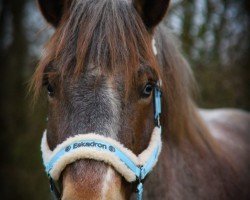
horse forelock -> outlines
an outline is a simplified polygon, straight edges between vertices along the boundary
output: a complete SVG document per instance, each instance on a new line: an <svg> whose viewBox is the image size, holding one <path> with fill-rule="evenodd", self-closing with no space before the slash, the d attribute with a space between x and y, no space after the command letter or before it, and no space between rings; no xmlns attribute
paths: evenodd
<svg viewBox="0 0 250 200"><path fill-rule="evenodd" d="M47 75L56 72L56 74L63 79L66 76L72 75L72 79L79 77L89 65L93 66L103 73L112 75L118 71L123 71L126 90L133 84L135 75L139 67L143 64L150 66L160 75L153 52L151 38L144 25L140 17L132 5L130 1L118 0L112 0L80 1L76 0L71 3L70 9L66 10L60 23L54 34L46 46L44 55L34 76L34 87L37 94L42 86L42 78L46 72Z"/></svg>

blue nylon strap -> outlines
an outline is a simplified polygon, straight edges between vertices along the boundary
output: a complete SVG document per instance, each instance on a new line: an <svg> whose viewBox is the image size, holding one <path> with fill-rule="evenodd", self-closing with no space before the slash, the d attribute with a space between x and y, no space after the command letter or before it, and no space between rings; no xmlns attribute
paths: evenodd
<svg viewBox="0 0 250 200"><path fill-rule="evenodd" d="M143 184L140 182L137 187L137 200L142 200L143 198Z"/></svg>
<svg viewBox="0 0 250 200"><path fill-rule="evenodd" d="M161 106L161 94L162 96L160 88L157 85L154 89L154 116L155 122L158 127L160 127L160 121L159 121L160 119L161 109L162 111Z"/></svg>
<svg viewBox="0 0 250 200"><path fill-rule="evenodd" d="M141 179L143 180L147 175L153 168L153 167L156 163L157 162L160 151L159 146L157 146L154 150L151 156L147 162L141 167Z"/></svg>
<svg viewBox="0 0 250 200"><path fill-rule="evenodd" d="M137 188L137 200L142 200L143 198L143 185L141 181L144 180L144 179L147 175L153 168L153 167L156 163L157 162L160 151L160 147L161 146L157 145L152 154L148 160L144 165L140 167L141 173L139 179L138 178L139 182Z"/></svg>
<svg viewBox="0 0 250 200"><path fill-rule="evenodd" d="M160 144L156 146L151 155L147 161L143 166L138 166L125 154L119 149L113 145L105 141L106 142L99 140L79 140L81 141L74 142L61 149L60 151L53 156L49 163L45 164L47 174L48 174L50 178L50 172L53 168L56 163L63 157L70 152L80 148L91 148L100 151L106 151L112 153L117 157L134 173L137 178L138 181L137 192L138 193L137 200L142 200L143 189L143 185L141 181L143 180L152 169L158 160ZM55 188L53 189L51 188L54 194L56 192ZM55 184L51 184L52 186Z"/></svg>
<svg viewBox="0 0 250 200"><path fill-rule="evenodd" d="M153 152L149 159L144 166L139 167L125 154L119 149L116 147L106 142L105 142L98 140L79 140L81 141L74 142L71 144L63 148L51 159L49 163L45 164L47 174L48 173L49 174L51 170L58 161L68 153L76 149L83 148L90 148L101 151L106 151L115 154L115 156L119 158L131 171L133 171L136 176L137 177L141 177L139 178L144 179L146 175L150 172L157 161L159 153L159 146L156 147Z"/></svg>
<svg viewBox="0 0 250 200"><path fill-rule="evenodd" d="M70 152L76 149L83 148L89 148L101 151L105 151L111 153L112 153L122 161L138 178L140 175L140 168L125 154L119 149L116 147L112 145L107 142L102 141L98 140L81 140L77 142L75 142L63 148L53 157L49 163L45 164L47 174L50 174L51 169L53 168L56 163L57 162L63 157Z"/></svg>

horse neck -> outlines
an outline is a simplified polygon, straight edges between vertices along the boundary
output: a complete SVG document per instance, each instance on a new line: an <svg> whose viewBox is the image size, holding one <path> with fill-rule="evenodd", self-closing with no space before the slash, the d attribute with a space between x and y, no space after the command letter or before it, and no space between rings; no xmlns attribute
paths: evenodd
<svg viewBox="0 0 250 200"><path fill-rule="evenodd" d="M216 156L205 145L201 149L202 145L196 146L193 145L192 141L187 138L178 143L171 141L163 141L163 148L158 162L145 184L145 199L153 199L157 200L164 199L206 199L208 194L209 195L213 194L214 199L228 199L227 195L234 190L234 187L228 184L233 180L232 175L232 171L227 167L221 165L221 160L218 160ZM167 132L162 133L167 135Z"/></svg>
<svg viewBox="0 0 250 200"><path fill-rule="evenodd" d="M155 168L145 184L146 195L145 199L166 199L181 196L185 194L188 200L193 198L189 195L195 194L189 190L193 188L198 190L201 184L205 190L219 196L224 189L221 184L225 180L217 177L222 177L221 170L221 161L219 157L219 148L211 136L207 127L201 118L197 108L191 99L189 86L192 85L192 74L186 61L179 52L171 38L166 38L166 30L159 28L156 33L156 37L160 46L158 48L159 55L158 56L163 76L163 83L165 87L163 103L163 148L158 162ZM211 180L215 184L219 184L215 192L207 185L207 180ZM203 193L196 196L202 199L206 198Z"/></svg>

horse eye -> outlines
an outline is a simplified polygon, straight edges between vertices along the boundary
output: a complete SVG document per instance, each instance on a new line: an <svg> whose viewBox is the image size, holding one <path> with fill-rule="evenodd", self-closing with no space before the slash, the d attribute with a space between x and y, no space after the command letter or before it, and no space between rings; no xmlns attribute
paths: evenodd
<svg viewBox="0 0 250 200"><path fill-rule="evenodd" d="M53 97L54 93L55 93L54 89L51 84L48 84L47 87L48 95L51 97Z"/></svg>
<svg viewBox="0 0 250 200"><path fill-rule="evenodd" d="M153 90L153 85L151 83L147 83L145 87L144 88L143 93L143 97L146 98L150 96Z"/></svg>

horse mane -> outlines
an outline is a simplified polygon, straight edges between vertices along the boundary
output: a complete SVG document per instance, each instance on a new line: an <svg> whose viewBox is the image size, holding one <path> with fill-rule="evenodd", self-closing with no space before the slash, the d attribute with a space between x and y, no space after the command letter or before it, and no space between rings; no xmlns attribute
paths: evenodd
<svg viewBox="0 0 250 200"><path fill-rule="evenodd" d="M188 64L176 46L176 42L163 25L160 25L155 32L155 36L158 52L157 61L152 51L151 43L152 39L146 29L140 17L134 8L125 1L104 0L88 1L78 1L76 0L72 2L69 10L66 10L60 23L54 34L46 46L46 51L34 75L33 84L36 96L42 88L44 76L60 76L62 81L65 76L71 75L78 77L84 70L86 65L90 63L104 73L114 73L118 69L122 69L125 75L125 84L128 89L133 82L133 78L141 63L149 65L156 71L163 81L163 110L162 114L163 128L166 133L164 138L178 143L188 138L193 144L208 148L212 142L207 129L200 117L191 96L192 91L195 85L192 73Z"/></svg>
<svg viewBox="0 0 250 200"><path fill-rule="evenodd" d="M155 37L157 41L158 55L158 62L160 66L163 79L163 113L162 111L163 126L166 132L166 141L169 140L175 144L179 144L180 147L188 141L192 144L194 148L198 148L198 152L202 153L205 151L214 153L219 150L216 143L211 136L207 127L200 116L198 108L194 102L193 97L195 96L197 88L196 82L194 78L193 73L187 61L182 54L180 50L178 41L168 29L164 23L161 23L155 31Z"/></svg>

